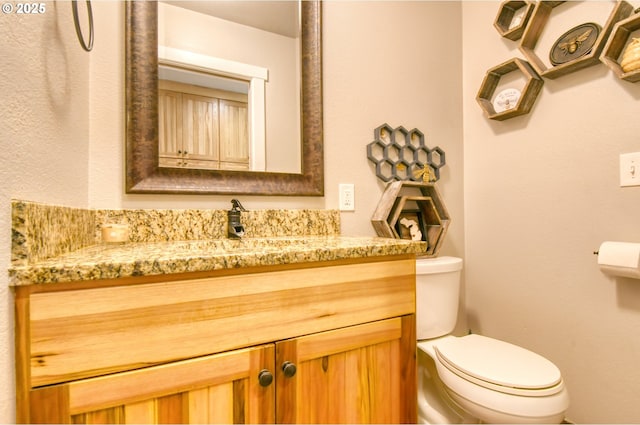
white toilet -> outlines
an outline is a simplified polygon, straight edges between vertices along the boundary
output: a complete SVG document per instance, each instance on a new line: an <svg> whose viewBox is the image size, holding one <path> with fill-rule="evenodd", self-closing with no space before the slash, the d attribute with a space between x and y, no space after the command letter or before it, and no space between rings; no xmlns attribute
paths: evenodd
<svg viewBox="0 0 640 425"><path fill-rule="evenodd" d="M453 257L419 258L416 264L416 283L418 358L418 418L421 423L561 423L569 404L569 398L559 369L544 357L518 346L483 336L472 334L461 337L449 335L453 331L457 319L462 259Z"/></svg>

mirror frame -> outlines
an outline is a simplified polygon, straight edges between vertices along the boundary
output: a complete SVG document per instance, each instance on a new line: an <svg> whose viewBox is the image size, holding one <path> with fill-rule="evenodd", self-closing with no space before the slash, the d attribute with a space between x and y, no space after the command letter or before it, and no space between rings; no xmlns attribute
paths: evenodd
<svg viewBox="0 0 640 425"><path fill-rule="evenodd" d="M125 161L126 165L125 192L133 194L235 194L257 195L324 196L323 126L322 95L321 0L305 0L300 2L301 11L301 65L302 71L301 94L301 174L286 173L166 168L159 167L158 127L158 53L157 2L128 0L125 7L125 85L126 107L126 144Z"/></svg>

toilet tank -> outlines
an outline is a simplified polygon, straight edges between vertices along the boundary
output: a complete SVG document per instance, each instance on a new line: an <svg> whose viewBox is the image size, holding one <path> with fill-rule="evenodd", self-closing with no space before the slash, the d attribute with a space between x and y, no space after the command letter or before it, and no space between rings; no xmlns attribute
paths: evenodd
<svg viewBox="0 0 640 425"><path fill-rule="evenodd" d="M431 339L451 333L455 327L457 320L461 279L462 258L446 257L420 258L416 259L416 322L417 328L416 335L418 340Z"/></svg>

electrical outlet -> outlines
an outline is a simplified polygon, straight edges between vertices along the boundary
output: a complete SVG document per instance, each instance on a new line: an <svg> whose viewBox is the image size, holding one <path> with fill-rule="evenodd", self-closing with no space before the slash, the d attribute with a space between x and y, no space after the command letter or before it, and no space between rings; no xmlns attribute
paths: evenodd
<svg viewBox="0 0 640 425"><path fill-rule="evenodd" d="M636 152L634 153L620 154L620 187L635 186L640 186L640 152Z"/></svg>
<svg viewBox="0 0 640 425"><path fill-rule="evenodd" d="M339 209L342 211L355 211L355 193L354 184L339 184Z"/></svg>

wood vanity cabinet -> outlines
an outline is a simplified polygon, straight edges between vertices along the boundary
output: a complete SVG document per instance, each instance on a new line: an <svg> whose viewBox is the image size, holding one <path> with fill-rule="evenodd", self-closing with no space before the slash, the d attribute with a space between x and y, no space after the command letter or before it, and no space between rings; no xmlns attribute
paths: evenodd
<svg viewBox="0 0 640 425"><path fill-rule="evenodd" d="M22 286L16 288L16 341L17 417L19 422L42 423L416 423L415 300L415 259L411 254L374 259L342 260L333 262L224 270L216 272L78 283Z"/></svg>

